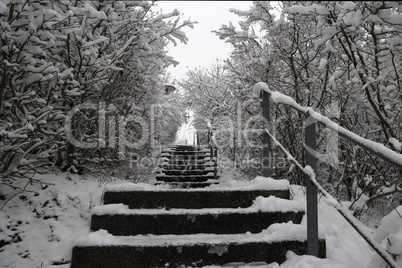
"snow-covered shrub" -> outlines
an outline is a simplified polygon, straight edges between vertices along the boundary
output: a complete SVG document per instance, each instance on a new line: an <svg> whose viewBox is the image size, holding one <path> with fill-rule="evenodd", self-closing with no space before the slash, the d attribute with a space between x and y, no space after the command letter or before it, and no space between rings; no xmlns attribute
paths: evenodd
<svg viewBox="0 0 402 268"><path fill-rule="evenodd" d="M400 266L402 266L402 205L393 210L386 216L382 219L378 228L374 234L373 238L376 242L381 243L388 252L394 259L396 263ZM386 263L376 254L373 258L368 268L384 268L388 267Z"/></svg>
<svg viewBox="0 0 402 268"><path fill-rule="evenodd" d="M271 11L273 7L270 1L256 1L248 11L231 10L243 19L238 28L231 23L222 26L216 33L220 38L233 45L234 49L226 63L232 89L239 85L249 92L254 84L261 81L266 82L272 91L278 91L292 97L301 105L314 108L343 127L365 138L381 143L398 152L402 138L401 118L402 104L401 85L402 25L401 4L396 2L306 2L288 1L280 2L281 15L278 19ZM368 196L366 207L372 208L378 199L391 200L394 205L400 202L401 172L372 154L371 154L331 132L327 132L317 125L318 167L317 179L341 199L354 200L359 197ZM304 157L304 136L303 125L304 115L286 106L271 104L272 133L303 165ZM273 166L273 175L280 177L287 177L300 184L305 180L304 176L295 169L289 172L291 165L285 161L285 165L280 167ZM354 185L358 186L365 193L354 195ZM381 187L391 187L396 190L379 193ZM364 179L370 175L375 183L365 184ZM274 158L283 156L273 148Z"/></svg>
<svg viewBox="0 0 402 268"><path fill-rule="evenodd" d="M48 160L56 157L56 151L61 149L65 145L60 140L64 136L63 125L65 113L60 107L64 101L62 97L78 90L71 69L61 63L56 42L65 36L60 28L68 14L56 7L58 3L48 2L18 1L6 1L6 9L2 9L0 13L0 29L1 35L0 44L1 50L0 57L1 61L0 70L1 81L0 86L0 173L1 183L12 184L15 179L20 178L31 179L35 173L44 171L50 167L53 162Z"/></svg>
<svg viewBox="0 0 402 268"><path fill-rule="evenodd" d="M150 123L151 114L150 107L162 99L160 97L164 92L162 76L169 65L178 63L169 56L164 48L170 42L187 42L187 38L182 28L194 26L190 20L180 22L180 13L176 10L168 14L155 13L151 8L155 3L146 1L126 2L116 1L110 2L88 1L5 1L2 5L0 11L0 81L0 173L1 183L12 184L13 180L23 177L29 179L37 172L45 172L55 166L67 169L73 166L79 170L84 166L98 164L100 159L119 161L119 155L113 147L101 140L100 111L104 107L115 106L114 123L132 116L144 117ZM132 124L126 127L127 132L135 137L141 132L136 125ZM72 138L79 142L94 143L91 149L71 143ZM150 141L144 145L144 151L150 151ZM118 127L118 123L109 128ZM81 110L77 105L83 105Z"/></svg>

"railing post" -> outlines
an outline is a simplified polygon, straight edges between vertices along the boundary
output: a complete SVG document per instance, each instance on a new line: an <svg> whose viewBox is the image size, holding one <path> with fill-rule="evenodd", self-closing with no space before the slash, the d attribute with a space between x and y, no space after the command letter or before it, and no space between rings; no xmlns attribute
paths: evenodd
<svg viewBox="0 0 402 268"><path fill-rule="evenodd" d="M318 257L318 218L317 195L317 188L311 180L310 176L307 176L307 254L312 255ZM306 112L305 128L306 148L306 164L310 166L313 170L315 174L317 174L316 153L316 133L315 126L316 124L313 118Z"/></svg>
<svg viewBox="0 0 402 268"><path fill-rule="evenodd" d="M197 144L198 149L200 149L200 144L199 133L197 130L196 134L196 138Z"/></svg>
<svg viewBox="0 0 402 268"><path fill-rule="evenodd" d="M270 165L271 159L271 149L270 138L268 134L265 130L271 131L270 130L270 109L269 104L270 94L264 90L261 90L262 94L263 108L263 116L264 124L263 141L264 145L263 148L263 176L266 177L270 177L271 175Z"/></svg>
<svg viewBox="0 0 402 268"><path fill-rule="evenodd" d="M215 160L214 163L214 178L216 181L217 177L217 160L218 162L217 155L217 148L215 148L214 152L214 156Z"/></svg>
<svg viewBox="0 0 402 268"><path fill-rule="evenodd" d="M211 162L213 158L213 154L212 135L213 135L212 130L208 130L208 142L210 150L210 158Z"/></svg>

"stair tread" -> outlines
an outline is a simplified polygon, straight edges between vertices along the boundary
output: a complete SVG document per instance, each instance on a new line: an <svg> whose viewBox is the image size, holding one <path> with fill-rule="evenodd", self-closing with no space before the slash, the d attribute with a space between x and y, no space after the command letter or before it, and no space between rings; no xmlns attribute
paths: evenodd
<svg viewBox="0 0 402 268"><path fill-rule="evenodd" d="M207 171L212 172L215 170L211 167L207 167L204 169L183 169L185 170L181 169L167 169L163 168L160 170L166 170L172 172L179 172L194 171L200 171L204 172Z"/></svg>
<svg viewBox="0 0 402 268"><path fill-rule="evenodd" d="M204 150L199 150L195 149L189 150L178 150L172 149L174 150L163 150L159 153L165 154L169 154L184 153L207 153L210 151Z"/></svg>
<svg viewBox="0 0 402 268"><path fill-rule="evenodd" d="M197 155L205 156L203 155L209 156L210 154L210 152L208 151L173 151L167 152L169 151L165 151L160 153L160 157L161 155L162 157L166 155L169 156L187 156L185 155L192 156L199 156Z"/></svg>
<svg viewBox="0 0 402 268"><path fill-rule="evenodd" d="M186 176L195 177L207 177L212 176L214 175L213 171L209 171L208 169L208 173L203 175L196 175L180 174L175 174L171 175L163 174L163 173L156 176L157 177L165 176L168 177L178 177L176 176L183 177L188 177Z"/></svg>
<svg viewBox="0 0 402 268"><path fill-rule="evenodd" d="M303 203L297 203L289 205L293 201L281 202L274 202L271 197L271 207L266 207L264 201L262 207L264 211L259 211L259 206L254 206L247 209L170 209L130 209L126 206L122 204L100 206L92 210L93 215L91 223L91 229L95 231L102 229L107 230L110 234L127 236L141 234L152 234L156 235L171 234L175 234L179 235L186 234L208 233L221 234L233 234L249 232L254 233L258 233L275 223L291 221L296 224L301 222L305 214ZM277 207L282 204L290 209L283 211Z"/></svg>
<svg viewBox="0 0 402 268"><path fill-rule="evenodd" d="M165 158L163 162L161 163L170 164L178 164L183 165L183 163L186 165L190 165L197 164L202 163L200 164L212 163L212 162L209 157L206 157L202 159L181 159L177 158L173 159L170 159L166 157L162 157Z"/></svg>
<svg viewBox="0 0 402 268"><path fill-rule="evenodd" d="M209 179L209 180L202 182L180 182L176 181L168 182L160 181L157 183L155 184L160 185L164 185L169 187L169 189L181 189L179 188L173 188L171 187L181 186L179 185L186 186L198 186L196 185L202 186L202 188L208 187L212 185L215 185L219 183L219 179ZM182 190L190 189L192 188L182 188Z"/></svg>
<svg viewBox="0 0 402 268"><path fill-rule="evenodd" d="M175 154L186 153L201 153L203 154L210 153L210 150L199 150L195 149L193 150L162 150L161 153L171 153Z"/></svg>
<svg viewBox="0 0 402 268"><path fill-rule="evenodd" d="M143 215L158 215L162 214L173 215L193 215L212 214L216 215L221 214L242 214L284 212L296 212L305 211L305 204L299 200L289 200L278 198L272 196L265 198L258 198L259 202L264 204L264 210L260 209L259 205L253 205L247 208L212 208L190 209L183 208L159 209L130 209L128 205L120 204L112 204L97 206L92 209L92 213L98 215L110 215L117 214L132 215L136 214Z"/></svg>
<svg viewBox="0 0 402 268"><path fill-rule="evenodd" d="M152 186L148 185L136 187L130 184L117 187L105 191L104 195L103 204L123 203L131 208L148 208L152 209L166 206L170 208L185 208L189 209L214 208L218 207L225 208L229 208L250 207L258 196L262 196L266 197L273 196L285 199L289 199L290 195L289 189L280 189L276 190L264 189L253 189L243 185L241 189L228 187L224 188L218 186L220 182L217 180L208 180L208 183L167 183L161 182L160 185ZM207 186L204 188L177 188L175 187L190 187Z"/></svg>
<svg viewBox="0 0 402 268"><path fill-rule="evenodd" d="M204 164L186 165L183 164L169 165L166 163L165 163L161 165L161 168L166 169L175 170L173 169L180 170L187 168L195 168L195 170L205 170L205 168L211 168L212 166Z"/></svg>
<svg viewBox="0 0 402 268"><path fill-rule="evenodd" d="M116 192L144 191L211 191L216 191L220 192L225 191L257 191L264 190L269 191L284 190L288 190L290 185L288 180L276 180L271 178L261 177L257 177L251 181L231 180L225 181L221 181L220 180L218 184L214 184L205 188L199 189L170 189L168 184L160 184L156 185L148 183L136 183L128 182L122 183L110 184L105 187L105 191ZM211 182L216 182L216 180L211 180Z"/></svg>
<svg viewBox="0 0 402 268"><path fill-rule="evenodd" d="M205 174L210 172L214 172L214 170L208 169L202 170L196 169L184 170L170 169L168 170L162 169L161 172L167 174L165 175L170 175L165 173L167 172L170 173L172 175L185 175L189 173L205 173ZM192 175L196 175L198 174L194 174ZM199 174L202 175L204 174Z"/></svg>
<svg viewBox="0 0 402 268"><path fill-rule="evenodd" d="M256 262L275 263L282 263L286 261L286 252L290 250L299 255L307 254L306 226L294 224L282 224L283 230L278 230L277 226L256 234L245 233L241 234L224 234L220 235L208 234L182 235L148 235L126 236L113 236L103 229L75 239L71 268L83 267L94 268L101 268L162 267L204 267L210 265L226 265L232 263L252 263ZM319 258L325 258L326 254L325 240L320 237L319 244ZM89 260L88 256L93 256Z"/></svg>
<svg viewBox="0 0 402 268"><path fill-rule="evenodd" d="M203 244L211 245L224 244L270 243L274 242L289 241L300 241L302 242L307 240L307 232L305 224L294 224L289 222L287 223L278 223L272 225L260 233L224 234L196 234L174 235L155 235L149 234L145 235L123 236L115 236L109 233L105 230L101 230L78 237L74 244L77 246L139 246L143 247L162 246L169 246ZM321 232L318 238L322 239L325 237Z"/></svg>
<svg viewBox="0 0 402 268"><path fill-rule="evenodd" d="M206 182L211 179L215 179L215 178L212 172L212 174L207 173L209 174L203 175L156 175L156 179L159 180L167 182Z"/></svg>

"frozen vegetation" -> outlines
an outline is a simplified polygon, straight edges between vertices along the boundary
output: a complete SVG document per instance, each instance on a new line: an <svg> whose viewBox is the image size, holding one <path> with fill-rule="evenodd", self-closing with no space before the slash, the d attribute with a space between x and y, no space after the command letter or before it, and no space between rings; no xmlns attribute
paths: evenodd
<svg viewBox="0 0 402 268"><path fill-rule="evenodd" d="M314 177L314 182L320 186L319 211L320 234L327 242L327 260L288 253L284 264L253 264L268 267L388 267L337 211L342 212L402 268L402 171L395 166L402 164L402 5L400 1L300 2L282 1L277 8L269 1L253 1L248 10L231 9L241 20L237 26L231 22L216 27L215 35L234 48L227 59L208 68L198 67L188 70L186 79L176 82L165 70L179 63L168 54L167 44L188 43L185 31L196 27L197 22L185 19L177 9L162 12L155 1L58 1L2 0L0 4L0 267L69 267L72 246L88 236L96 243L125 243L101 231L88 234L91 213L104 213L108 208L130 213L126 207L117 205L99 209L102 193L105 187L116 190L131 189L147 190L156 187L148 185L155 173L158 148L172 144L179 126L188 122L184 111L191 111L194 128L201 143L206 144L205 131L214 130L213 142L218 146L223 182L214 189L241 189L290 187L294 197L291 201L258 198L248 210L289 210L304 207L306 172ZM271 136L275 143L272 149L272 175L276 180L261 177L262 133L264 133L260 95L261 89L271 92ZM328 125L333 131L317 126L317 150L318 170L314 175L304 161L304 113L295 112L289 106L297 107ZM290 223L273 225L257 236L245 233L243 239L282 239L297 232L299 239L304 238L305 218L300 226ZM371 148L366 151L337 134L349 137ZM372 154L369 150L384 153L392 164ZM179 89L168 95L164 88L167 83ZM279 16L273 15L272 9L278 9ZM288 151L280 151L279 144ZM256 89L257 98L251 92Z"/></svg>

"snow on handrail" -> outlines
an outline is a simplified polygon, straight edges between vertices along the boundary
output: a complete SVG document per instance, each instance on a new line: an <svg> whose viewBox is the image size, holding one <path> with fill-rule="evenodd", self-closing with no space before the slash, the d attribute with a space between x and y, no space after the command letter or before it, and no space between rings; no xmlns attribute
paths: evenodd
<svg viewBox="0 0 402 268"><path fill-rule="evenodd" d="M262 82L259 82L254 85L253 90L253 94L259 94L263 90L268 93L269 93L274 103L280 103L288 105L293 108L305 114L309 114L315 121L320 123L325 126L329 129L335 132L339 135L360 146L381 158L391 164L392 164L402 170L402 155L384 146L384 145L362 137L342 127L325 116L320 114L312 109L311 107L305 107L300 105L292 98L279 92L275 91L271 91L266 83Z"/></svg>

